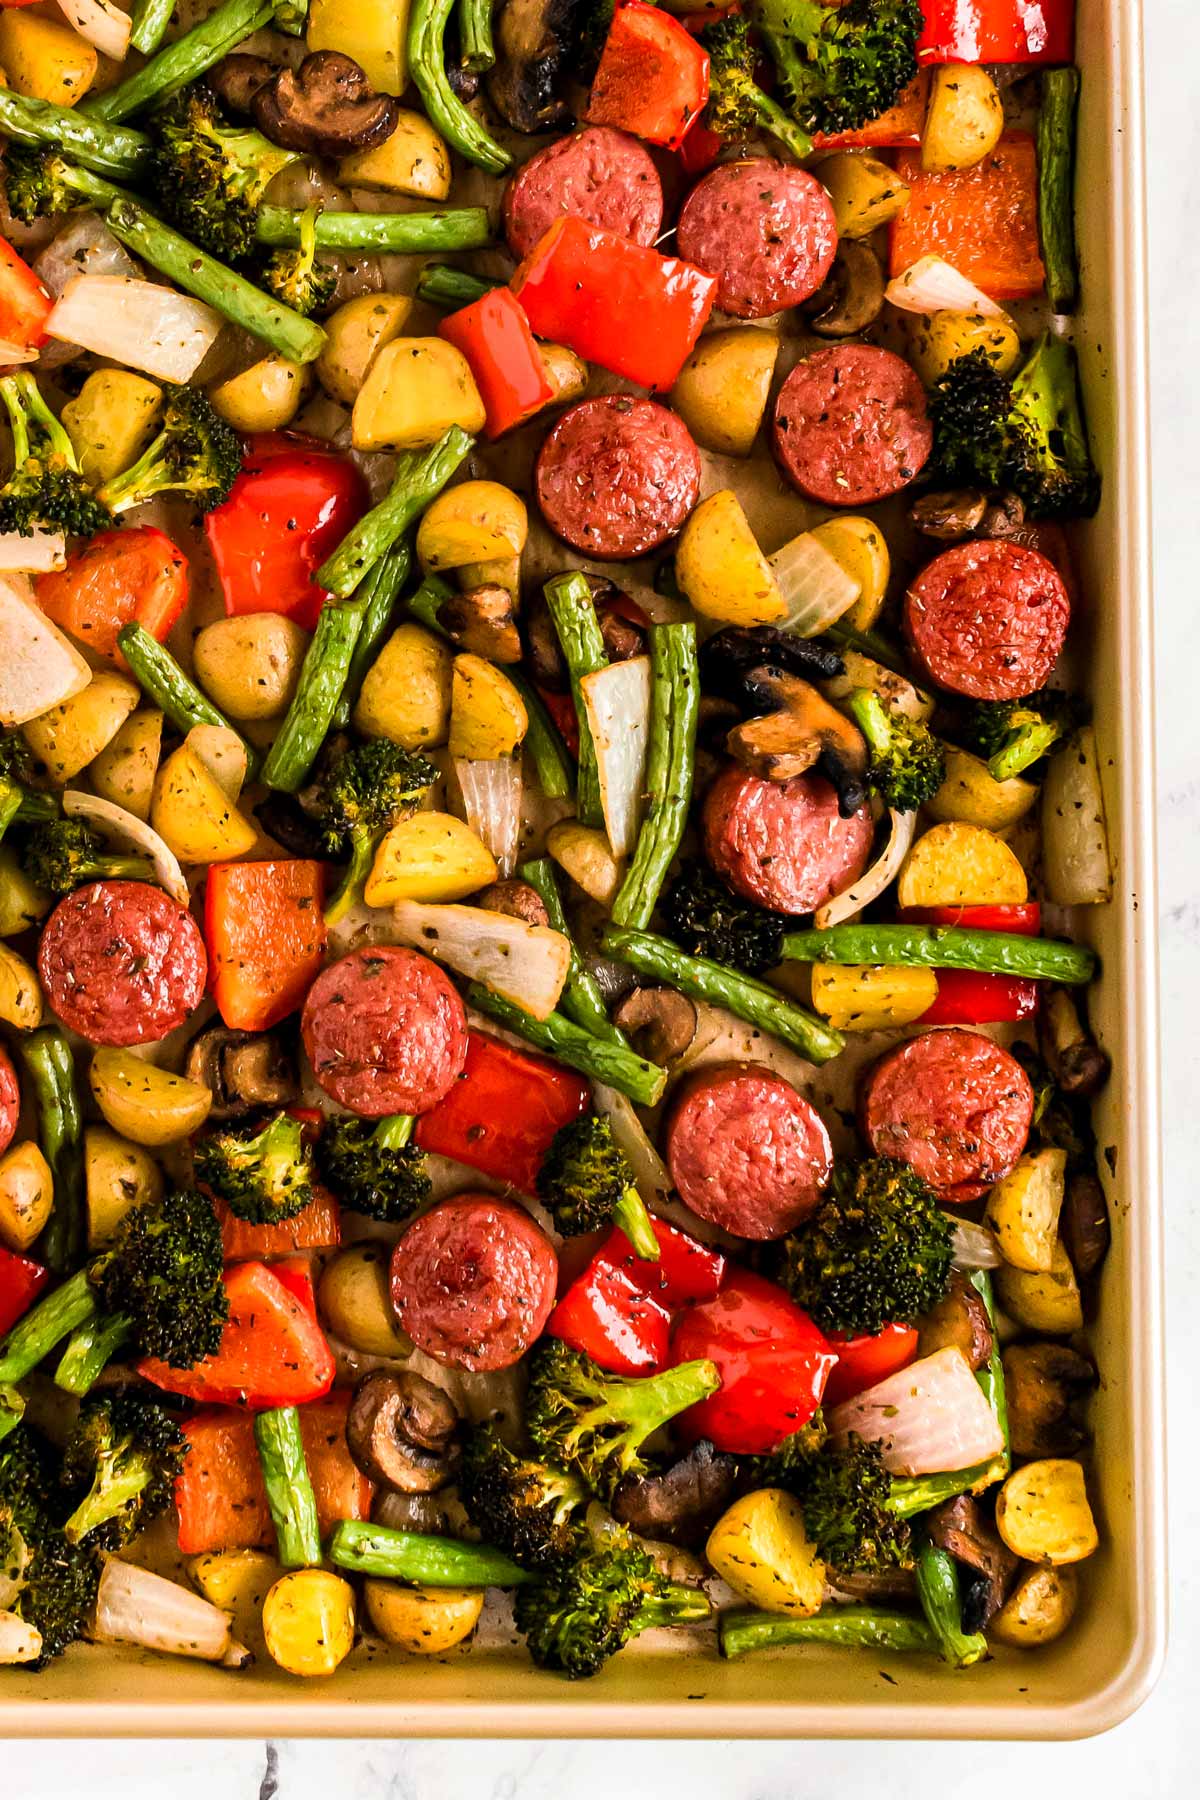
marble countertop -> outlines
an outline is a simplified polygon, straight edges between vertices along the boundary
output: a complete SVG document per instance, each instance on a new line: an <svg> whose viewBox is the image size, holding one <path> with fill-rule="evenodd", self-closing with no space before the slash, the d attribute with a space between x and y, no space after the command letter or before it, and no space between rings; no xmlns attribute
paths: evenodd
<svg viewBox="0 0 1200 1800"><path fill-rule="evenodd" d="M1200 1452L1196 1440L1195 1369L1200 1358L1200 1209L1192 1201L1200 1142L1200 1038L1194 1010L1200 995L1200 738L1192 682L1200 660L1195 487L1200 454L1200 365L1194 297L1200 290L1200 235L1188 229L1192 177L1200 161L1200 120L1193 75L1200 51L1200 12L1176 0L1147 0L1155 532L1158 659L1159 781L1168 1299L1168 1381L1175 1429L1170 1475L1172 1540L1172 1642L1165 1675L1136 1717L1105 1737L1076 1745L991 1745L985 1754L995 1791L1009 1777L1038 1793L1063 1780L1098 1797L1153 1795L1160 1800L1195 1791L1194 1716L1200 1655ZM836 1794L838 1800L877 1800L880 1768L887 1767L889 1790L939 1800L962 1790L963 1751L952 1744L784 1744L236 1743L208 1742L188 1745L18 1744L5 1747L0 1795L21 1800L185 1800L458 1800L607 1800L615 1790L633 1797L671 1790L708 1800L788 1800Z"/></svg>

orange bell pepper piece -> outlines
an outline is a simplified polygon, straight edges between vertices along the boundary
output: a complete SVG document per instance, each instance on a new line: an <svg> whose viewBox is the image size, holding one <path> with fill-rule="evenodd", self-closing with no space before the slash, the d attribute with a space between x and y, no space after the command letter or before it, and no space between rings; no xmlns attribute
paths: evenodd
<svg viewBox="0 0 1200 1800"><path fill-rule="evenodd" d="M218 1351L190 1369L177 1369L156 1358L143 1358L136 1367L141 1378L168 1392L214 1404L246 1406L258 1410L286 1405L300 1405L323 1397L333 1385L335 1366L333 1355L313 1315L264 1263L248 1262L227 1267L223 1278L231 1310Z"/></svg>
<svg viewBox="0 0 1200 1800"><path fill-rule="evenodd" d="M896 160L897 175L910 187L909 203L891 227L890 264L893 279L926 254L939 255L995 300L1030 298L1044 290L1045 273L1039 247L1037 154L1034 138L1026 132L1005 132L995 149L973 168L950 172L923 171L919 151L901 151Z"/></svg>
<svg viewBox="0 0 1200 1800"><path fill-rule="evenodd" d="M70 559L64 569L42 575L37 582L37 602L49 618L83 645L121 668L128 667L116 643L118 632L129 622L139 623L160 642L164 642L187 602L189 587L188 559L172 540L155 527L141 526L101 533Z"/></svg>
<svg viewBox="0 0 1200 1800"><path fill-rule="evenodd" d="M523 309L509 289L501 286L443 319L438 335L459 349L467 359L485 407L487 436L492 440L526 420L553 400L555 393Z"/></svg>
<svg viewBox="0 0 1200 1800"><path fill-rule="evenodd" d="M275 1224L257 1225L235 1218L224 1201L214 1197L213 1204L221 1225L223 1251L226 1262L260 1260L268 1262L314 1248L337 1248L342 1242L340 1211L335 1198L317 1184L311 1203L287 1220Z"/></svg>
<svg viewBox="0 0 1200 1800"><path fill-rule="evenodd" d="M205 900L205 933L214 998L224 1023L231 1028L258 1031L274 1026L299 1007L323 962L328 937L323 917L324 866L316 861L294 860L212 864L208 872Z"/></svg>

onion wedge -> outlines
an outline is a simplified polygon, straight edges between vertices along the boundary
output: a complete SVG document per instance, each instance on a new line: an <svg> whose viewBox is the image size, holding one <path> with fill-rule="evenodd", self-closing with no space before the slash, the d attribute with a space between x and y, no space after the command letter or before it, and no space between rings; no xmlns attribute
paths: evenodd
<svg viewBox="0 0 1200 1800"><path fill-rule="evenodd" d="M766 559L788 609L787 617L781 623L781 627L805 638L815 636L841 617L859 598L861 587L811 532L805 532L790 540Z"/></svg>
<svg viewBox="0 0 1200 1800"><path fill-rule="evenodd" d="M580 684L588 726L594 743L606 834L615 856L629 856L635 848L644 789L649 736L651 693L651 659L639 656L607 666L583 677Z"/></svg>
<svg viewBox="0 0 1200 1800"><path fill-rule="evenodd" d="M987 1227L976 1223L955 1218L953 1222L953 1262L957 1268L969 1270L992 1269L1000 1267L1003 1261L998 1249L994 1235Z"/></svg>
<svg viewBox="0 0 1200 1800"><path fill-rule="evenodd" d="M1106 819L1094 729L1088 725L1051 756L1043 785L1041 821L1046 886L1051 899L1061 905L1107 904L1111 897L1111 869Z"/></svg>
<svg viewBox="0 0 1200 1800"><path fill-rule="evenodd" d="M189 381L224 327L222 317L205 303L166 287L120 276L82 274L69 283L45 324L49 335L149 375L177 383Z"/></svg>
<svg viewBox="0 0 1200 1800"><path fill-rule="evenodd" d="M156 831L129 811L103 798L78 790L69 790L64 793L62 803L65 814L94 829L116 848L144 855L152 862L159 883L166 892L182 906L190 906L190 892L179 861Z"/></svg>
<svg viewBox="0 0 1200 1800"><path fill-rule="evenodd" d="M896 876L913 843L916 827L916 813L899 813L893 809L890 814L891 826L888 842L880 855L857 880L818 909L814 916L814 924L817 930L827 929L854 916L882 894Z"/></svg>
<svg viewBox="0 0 1200 1800"><path fill-rule="evenodd" d="M37 607L29 580L23 575L0 574L0 726L20 725L77 694L91 683L92 668L72 643Z"/></svg>
<svg viewBox="0 0 1200 1800"><path fill-rule="evenodd" d="M0 339L0 369L8 369L37 361L39 356L38 348L19 345Z"/></svg>
<svg viewBox="0 0 1200 1800"><path fill-rule="evenodd" d="M884 1464L892 1474L911 1476L958 1471L982 1463L1004 1452L1004 1438L1000 1424L961 1350L952 1346L919 1360L832 1410L828 1420L832 1443L844 1445L850 1433L880 1444Z"/></svg>
<svg viewBox="0 0 1200 1800"><path fill-rule="evenodd" d="M233 1646L229 1615L197 1594L146 1569L111 1556L105 1562L100 1578L91 1637L93 1641L125 1643L163 1652L217 1663L224 1662Z"/></svg>
<svg viewBox="0 0 1200 1800"><path fill-rule="evenodd" d="M455 759L454 768L461 796L465 820L494 857L502 878L511 876L518 856L523 788L520 753L489 760Z"/></svg>
<svg viewBox="0 0 1200 1800"><path fill-rule="evenodd" d="M570 970L572 954L569 938L554 929L467 905L441 905L401 899L393 909L394 932L400 942L417 949L487 987L537 1019L545 1019L555 1009Z"/></svg>
<svg viewBox="0 0 1200 1800"><path fill-rule="evenodd" d="M0 570L6 573L39 574L62 569L66 562L66 543L63 534L36 527L29 533L15 532L0 534Z"/></svg>
<svg viewBox="0 0 1200 1800"><path fill-rule="evenodd" d="M12 1612L0 1611L0 1667L13 1666L35 1662L42 1652L42 1639L39 1631Z"/></svg>
<svg viewBox="0 0 1200 1800"><path fill-rule="evenodd" d="M1009 319L1004 309L943 258L932 253L920 258L889 283L885 290L885 300L900 310L927 316L942 311L977 314L987 318Z"/></svg>
<svg viewBox="0 0 1200 1800"><path fill-rule="evenodd" d="M105 0L57 0L58 6L68 22L80 36L104 56L117 63L122 62L127 55L132 24L131 16L122 12Z"/></svg>

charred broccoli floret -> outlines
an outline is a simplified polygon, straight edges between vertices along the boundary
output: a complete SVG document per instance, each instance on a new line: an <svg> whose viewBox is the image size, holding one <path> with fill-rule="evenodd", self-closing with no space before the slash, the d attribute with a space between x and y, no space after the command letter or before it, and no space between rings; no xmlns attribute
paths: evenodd
<svg viewBox="0 0 1200 1800"><path fill-rule="evenodd" d="M415 1121L408 1115L392 1115L378 1121L342 1116L326 1119L317 1143L316 1158L320 1175L342 1206L383 1222L396 1223L407 1219L428 1198L432 1188L423 1153L410 1141Z"/></svg>
<svg viewBox="0 0 1200 1800"><path fill-rule="evenodd" d="M153 188L166 214L190 239L223 260L236 263L247 259L255 252L257 213L272 179L299 158L296 152L280 148L254 128L234 124L223 116L213 92L201 82L189 86L151 117L156 153Z"/></svg>
<svg viewBox="0 0 1200 1800"><path fill-rule="evenodd" d="M55 819L47 822L31 832L22 849L22 867L33 883L51 894L66 895L81 885L95 880L118 879L153 882L155 877L154 865L145 856L113 854L107 851L101 838L77 819Z"/></svg>
<svg viewBox="0 0 1200 1800"><path fill-rule="evenodd" d="M74 1544L88 1538L94 1547L117 1551L173 1503L174 1485L188 1451L188 1441L176 1418L155 1401L129 1389L85 1400L63 1454L60 1479L66 1490L83 1493L63 1528L68 1541Z"/></svg>
<svg viewBox="0 0 1200 1800"><path fill-rule="evenodd" d="M578 1476L542 1461L519 1455L505 1445L493 1424L477 1428L467 1445L458 1478L459 1493L470 1518L486 1542L493 1543L527 1569L553 1569L576 1554L581 1540L578 1516L590 1497L588 1488Z"/></svg>
<svg viewBox="0 0 1200 1800"><path fill-rule="evenodd" d="M312 1202L312 1157L305 1140L303 1123L283 1110L264 1121L215 1131L200 1138L194 1146L194 1164L197 1177L227 1204L236 1217L255 1224L276 1224L294 1216Z"/></svg>
<svg viewBox="0 0 1200 1800"><path fill-rule="evenodd" d="M800 161L812 154L812 138L757 83L753 75L757 54L745 19L734 14L718 20L699 32L699 41L710 55L709 98L702 120L705 126L723 140L742 139L762 130L778 139Z"/></svg>
<svg viewBox="0 0 1200 1800"><path fill-rule="evenodd" d="M918 72L916 45L925 24L919 0L851 0L837 8L815 0L751 0L747 15L764 36L777 70L789 113L806 132L833 134L859 129L891 108Z"/></svg>
<svg viewBox="0 0 1200 1800"><path fill-rule="evenodd" d="M254 264L254 276L260 286L284 304L304 316L323 310L332 298L339 279L336 267L316 260L316 222L321 209L316 206L304 210L299 225L300 242L298 247L276 249L260 257Z"/></svg>
<svg viewBox="0 0 1200 1800"><path fill-rule="evenodd" d="M877 1157L835 1167L831 1190L819 1207L784 1244L780 1279L794 1300L808 1311L823 1329L874 1333L890 1322L908 1322L926 1312L945 1295L951 1271L953 1227L930 1189L910 1167L892 1158Z"/></svg>
<svg viewBox="0 0 1200 1800"><path fill-rule="evenodd" d="M48 1449L23 1426L10 1434L0 1446L0 1580L5 1586L5 1610L16 1614L36 1635L29 1645L31 1667L40 1668L79 1638L88 1626L95 1602L100 1570L99 1560L90 1546L70 1543L59 1525L56 1471Z"/></svg>
<svg viewBox="0 0 1200 1800"><path fill-rule="evenodd" d="M553 1215L556 1230L564 1237L586 1234L613 1222L620 1227L640 1258L656 1262L661 1255L652 1220L636 1187L632 1169L614 1139L609 1121L593 1114L570 1123L557 1131L537 1177L538 1195Z"/></svg>
<svg viewBox="0 0 1200 1800"><path fill-rule="evenodd" d="M987 761L992 778L1000 782L1018 776L1033 768L1062 739L1085 721L1086 710L1078 698L1061 690L1044 688L1025 698L1009 701L979 701L972 707L958 733L964 746Z"/></svg>
<svg viewBox="0 0 1200 1800"><path fill-rule="evenodd" d="M646 1554L631 1543L612 1549L592 1549L559 1567L544 1580L515 1590L515 1619L536 1664L579 1680L593 1675L632 1638L648 1629L697 1621L709 1617L710 1605L701 1590L666 1581Z"/></svg>
<svg viewBox="0 0 1200 1800"><path fill-rule="evenodd" d="M578 1472L594 1493L609 1500L624 1475L645 1473L650 1465L641 1453L646 1440L678 1413L712 1393L720 1383L717 1370L709 1360L694 1360L645 1378L622 1378L605 1373L586 1355L555 1339L544 1339L533 1354L527 1402L526 1423L531 1443L544 1459Z"/></svg>
<svg viewBox="0 0 1200 1800"><path fill-rule="evenodd" d="M23 824L40 824L59 817L59 806L53 795L38 790L39 773L36 761L27 741L18 730L0 732L0 839L14 820Z"/></svg>
<svg viewBox="0 0 1200 1800"><path fill-rule="evenodd" d="M801 1505L807 1534L822 1560L834 1570L879 1573L911 1563L911 1533L908 1525L888 1508L893 1482L884 1464L880 1445L850 1434L845 1447L827 1446L796 1471L789 1486Z"/></svg>
<svg viewBox="0 0 1200 1800"><path fill-rule="evenodd" d="M10 142L5 149L3 173L4 185L10 213L25 224L31 224L43 217L93 205L103 210L124 191L104 178L80 167L50 148Z"/></svg>
<svg viewBox="0 0 1200 1800"><path fill-rule="evenodd" d="M360 895L380 840L392 825L415 810L437 777L437 769L422 755L383 738L368 741L329 763L302 797L305 809L316 821L322 833L324 848L330 856L347 859L348 866L326 909L326 921L331 924L342 918Z"/></svg>
<svg viewBox="0 0 1200 1800"><path fill-rule="evenodd" d="M901 813L913 812L929 801L941 786L945 772L944 748L925 723L888 711L876 691L859 687L850 695L848 705L871 750L867 776L887 806Z"/></svg>
<svg viewBox="0 0 1200 1800"><path fill-rule="evenodd" d="M103 1310L128 1317L132 1341L141 1355L158 1358L175 1368L189 1368L218 1350L230 1310L223 1280L223 1252L220 1226L209 1198L193 1189L170 1191L159 1204L134 1207L122 1220L111 1244L91 1260L84 1274Z"/></svg>
<svg viewBox="0 0 1200 1800"><path fill-rule="evenodd" d="M788 921L783 914L759 907L732 893L702 861L687 862L664 894L662 909L667 934L688 953L752 975L773 967L782 960L783 939Z"/></svg>
<svg viewBox="0 0 1200 1800"><path fill-rule="evenodd" d="M14 470L0 492L0 534L31 536L40 531L88 538L114 524L108 507L95 496L85 480L68 433L47 405L32 374L27 370L16 370L0 378L0 394L12 428Z"/></svg>
<svg viewBox="0 0 1200 1800"><path fill-rule="evenodd" d="M192 497L204 513L224 502L242 465L241 439L216 413L204 393L196 387L177 386L168 390L160 429L148 447L132 466L104 485L99 496L117 515L166 491Z"/></svg>

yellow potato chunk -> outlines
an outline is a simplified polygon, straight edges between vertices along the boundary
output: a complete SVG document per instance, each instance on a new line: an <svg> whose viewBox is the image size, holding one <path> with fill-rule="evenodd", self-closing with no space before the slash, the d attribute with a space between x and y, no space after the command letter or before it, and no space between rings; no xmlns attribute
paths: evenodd
<svg viewBox="0 0 1200 1800"><path fill-rule="evenodd" d="M327 341L313 364L320 384L331 397L347 406L353 406L378 353L402 331L412 308L412 298L400 294L370 293L356 296L338 307L323 323Z"/></svg>
<svg viewBox="0 0 1200 1800"><path fill-rule="evenodd" d="M475 761L491 761L512 753L524 739L528 729L528 714L521 696L512 682L498 667L477 655L463 652L454 660L449 746L452 755Z"/></svg>
<svg viewBox="0 0 1200 1800"><path fill-rule="evenodd" d="M88 1125L84 1134L86 1197L89 1248L97 1248L109 1242L123 1218L133 1207L157 1201L164 1191L164 1178L160 1164L143 1147L102 1126Z"/></svg>
<svg viewBox="0 0 1200 1800"><path fill-rule="evenodd" d="M485 1595L482 1589L408 1587L371 1577L364 1582L364 1597L371 1626L385 1641L415 1655L436 1655L445 1653L463 1642L473 1632L481 1614Z"/></svg>
<svg viewBox="0 0 1200 1800"><path fill-rule="evenodd" d="M90 683L81 691L22 726L24 737L56 786L65 786L102 752L137 706L142 694L135 683L111 670L96 670Z"/></svg>
<svg viewBox="0 0 1200 1800"><path fill-rule="evenodd" d="M125 369L101 369L88 376L77 397L65 403L60 416L75 449L84 476L90 485L101 486L132 465L150 441L163 403L162 387L141 375Z"/></svg>
<svg viewBox="0 0 1200 1800"><path fill-rule="evenodd" d="M306 39L309 50L335 50L352 57L364 70L372 86L380 92L399 97L408 83L407 35L411 0L312 0L306 26Z"/></svg>
<svg viewBox="0 0 1200 1800"><path fill-rule="evenodd" d="M726 623L748 625L775 623L786 617L787 607L769 566L751 530L740 502L733 491L725 488L700 503L687 521L677 543L675 569L679 586L698 613Z"/></svg>
<svg viewBox="0 0 1200 1800"><path fill-rule="evenodd" d="M922 137L922 168L932 171L951 171L971 168L984 160L997 145L1004 129L1004 109L1001 95L987 70L981 65L953 63L934 68L928 110Z"/></svg>
<svg viewBox="0 0 1200 1800"><path fill-rule="evenodd" d="M0 64L7 76L7 84L19 94L69 108L77 104L88 91L96 77L99 62L96 50L66 24L19 9L8 8L0 12Z"/></svg>
<svg viewBox="0 0 1200 1800"><path fill-rule="evenodd" d="M365 678L353 715L354 728L366 736L387 738L409 749L426 749L445 743L450 722L454 651L448 644L415 622L405 622L394 631Z"/></svg>
<svg viewBox="0 0 1200 1800"><path fill-rule="evenodd" d="M1076 1563L1092 1555L1098 1547L1099 1536L1087 1494L1082 1465L1073 1459L1047 1459L1027 1464L1009 1476L1001 1490L996 1507L996 1528L1007 1547L1027 1561L1054 1567Z"/></svg>
<svg viewBox="0 0 1200 1800"><path fill-rule="evenodd" d="M683 366L670 396L672 407L680 415L698 443L717 454L749 456L765 412L779 347L779 338L765 329L749 327L719 331L704 335Z"/></svg>
<svg viewBox="0 0 1200 1800"><path fill-rule="evenodd" d="M754 1605L768 1611L806 1617L820 1609L824 1595L825 1567L806 1533L803 1512L797 1499L781 1489L765 1488L741 1497L726 1511L714 1527L705 1547L706 1560L734 1591Z"/></svg>
<svg viewBox="0 0 1200 1800"><path fill-rule="evenodd" d="M1001 1255L1012 1267L1029 1272L1049 1272L1053 1266L1059 1218L1065 1192L1066 1150L1051 1147L1021 1157L1012 1170L989 1191L984 1218L995 1234Z"/></svg>
<svg viewBox="0 0 1200 1800"><path fill-rule="evenodd" d="M339 163L338 179L343 185L383 190L431 200L444 200L450 193L451 169L449 153L445 142L423 115L401 108L395 129L387 139L371 148L354 152Z"/></svg>
<svg viewBox="0 0 1200 1800"><path fill-rule="evenodd" d="M487 414L466 357L454 346L439 338L401 338L387 344L376 356L353 407L352 437L355 448L362 450L423 448L435 444L449 428L456 425L472 435L483 430Z"/></svg>
<svg viewBox="0 0 1200 1800"><path fill-rule="evenodd" d="M385 907L405 898L433 903L459 901L496 880L499 872L494 858L474 832L462 821L446 813L420 812L392 827L381 842L364 890L367 905Z"/></svg>
<svg viewBox="0 0 1200 1800"><path fill-rule="evenodd" d="M207 1117L213 1098L209 1088L163 1069L124 1049L101 1049L96 1052L89 1073L89 1085L101 1113L113 1130L137 1144L154 1147L176 1142L197 1130Z"/></svg>
<svg viewBox="0 0 1200 1800"><path fill-rule="evenodd" d="M882 1031L917 1021L934 1003L937 993L937 979L934 969L823 964L812 967L812 1004L837 1030Z"/></svg>
<svg viewBox="0 0 1200 1800"><path fill-rule="evenodd" d="M1002 1308L1018 1324L1031 1331L1066 1336L1083 1328L1083 1317L1081 1296L1073 1267L1064 1247L1056 1239L1048 1271L1024 1271L1006 1263L995 1270L994 1278L998 1300Z"/></svg>
<svg viewBox="0 0 1200 1800"><path fill-rule="evenodd" d="M900 872L897 891L900 907L1023 903L1028 897L1027 878L1020 862L1006 843L992 832L976 825L940 822L916 840Z"/></svg>
<svg viewBox="0 0 1200 1800"><path fill-rule="evenodd" d="M164 762L157 776L151 810L151 824L182 863L204 864L235 859L249 851L257 841L256 829L231 801L193 748L184 743Z"/></svg>
<svg viewBox="0 0 1200 1800"><path fill-rule="evenodd" d="M848 515L832 518L813 528L811 535L830 553L859 588L859 597L839 621L857 632L867 631L876 623L883 606L890 577L890 555L885 537L876 522L864 516Z"/></svg>
<svg viewBox="0 0 1200 1800"><path fill-rule="evenodd" d="M40 1148L30 1140L9 1149L0 1159L0 1245L21 1256L32 1247L50 1217L54 1193L53 1173Z"/></svg>
<svg viewBox="0 0 1200 1800"><path fill-rule="evenodd" d="M1006 830L1029 812L1037 799L1038 785L1017 776L998 783L992 776L984 760L948 744L945 751L945 774L941 785L926 807L934 818L943 822L957 822L982 827L995 832Z"/></svg>
<svg viewBox="0 0 1200 1800"><path fill-rule="evenodd" d="M334 1573L316 1568L295 1570L283 1575L268 1592L263 1608L263 1626L268 1652L279 1666L294 1675L311 1678L332 1676L353 1647L355 1623L355 1596L351 1584Z"/></svg>
<svg viewBox="0 0 1200 1800"><path fill-rule="evenodd" d="M455 485L439 494L422 515L415 542L420 561L427 570L440 571L522 554L529 530L526 504L511 489L491 480L471 480Z"/></svg>

